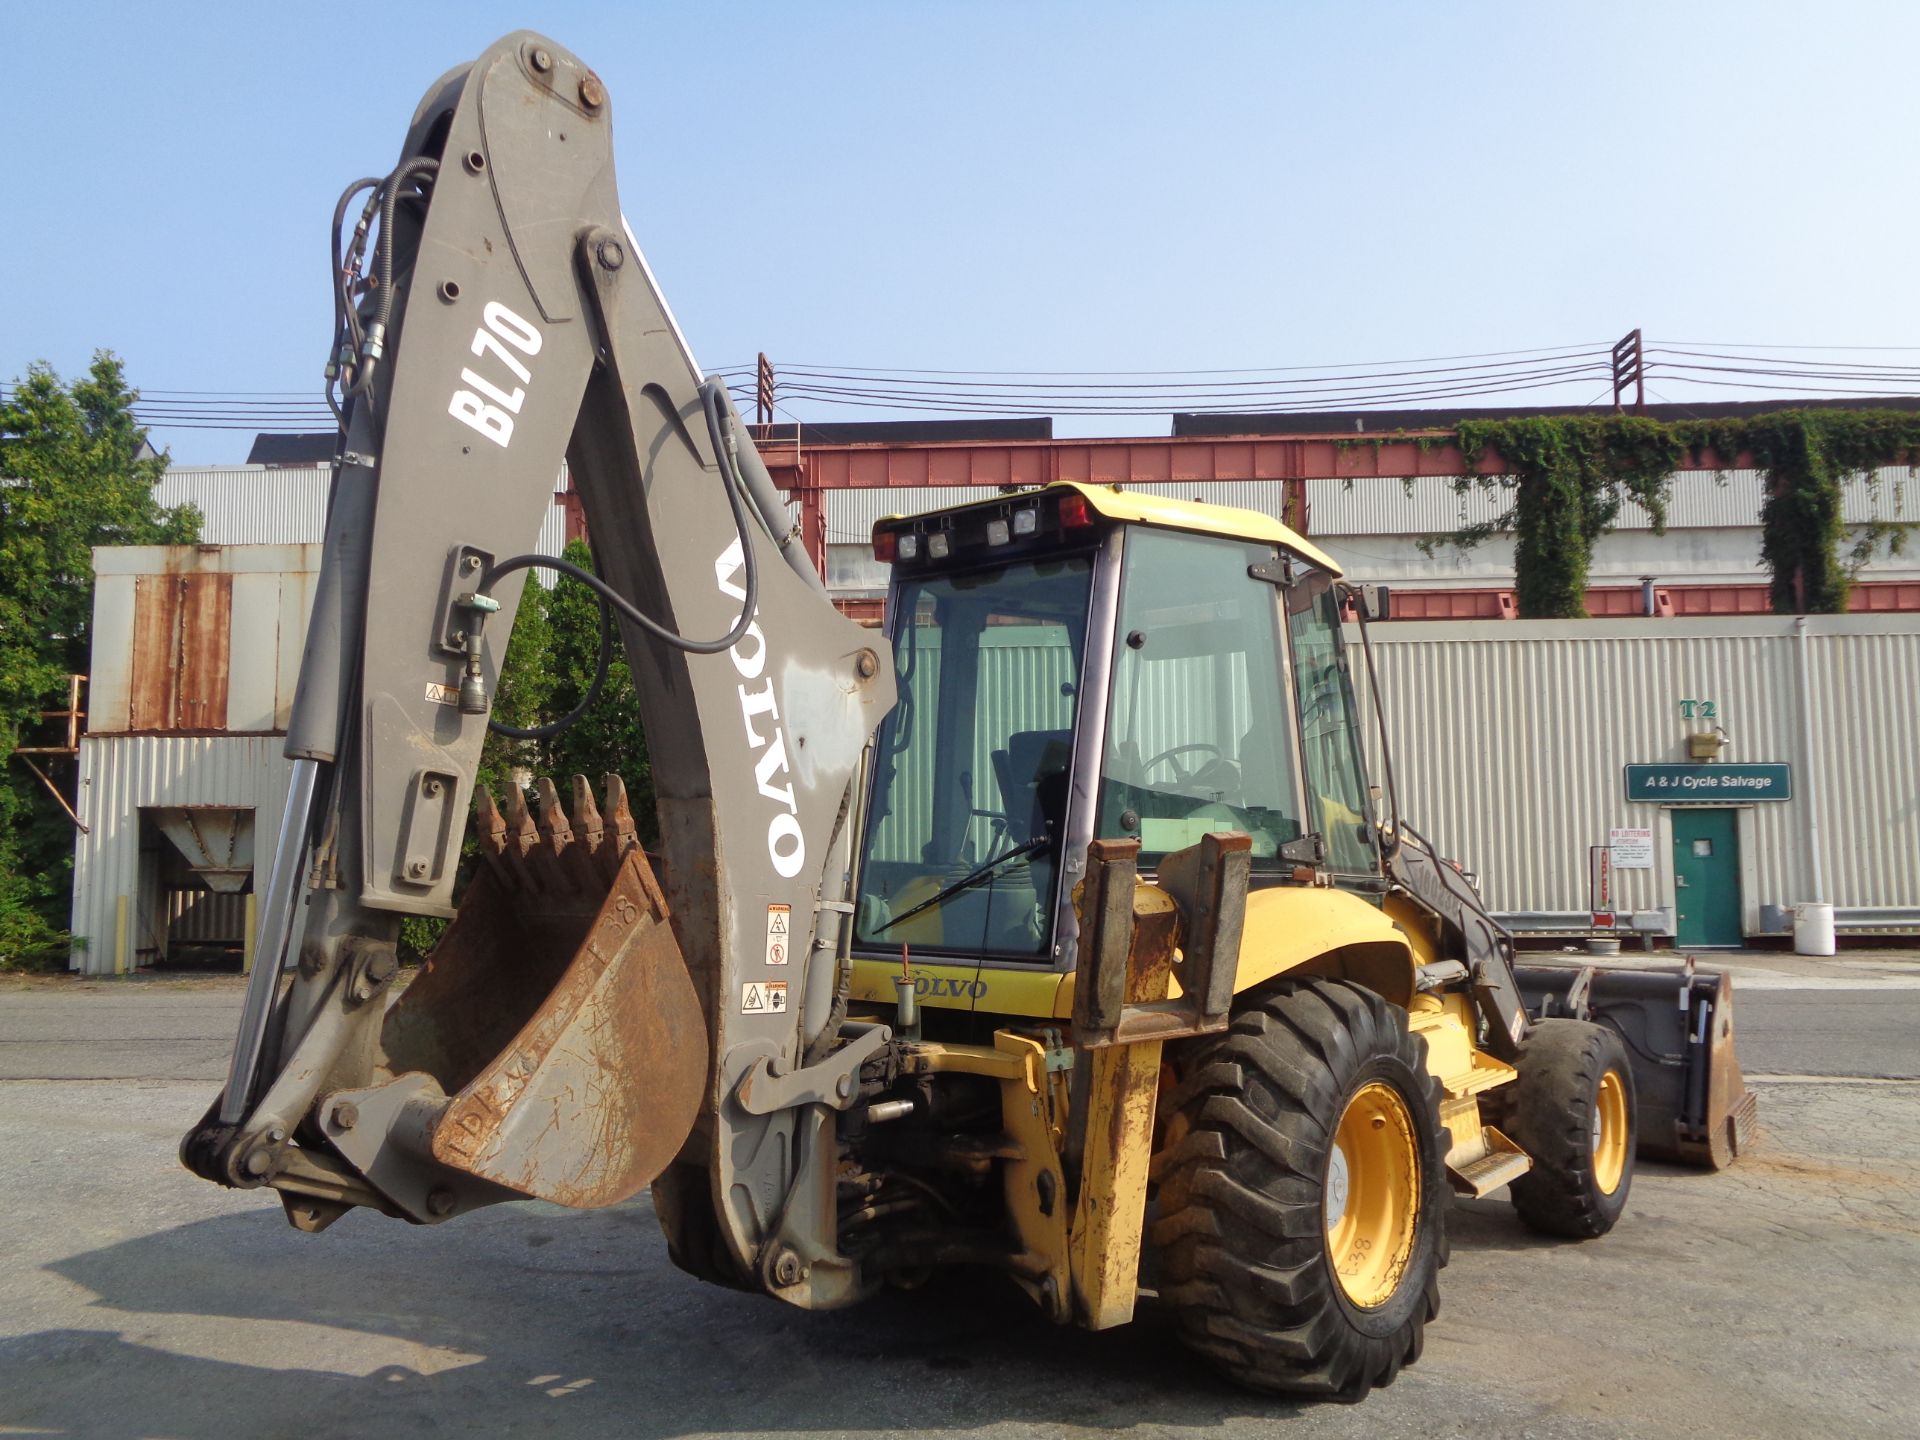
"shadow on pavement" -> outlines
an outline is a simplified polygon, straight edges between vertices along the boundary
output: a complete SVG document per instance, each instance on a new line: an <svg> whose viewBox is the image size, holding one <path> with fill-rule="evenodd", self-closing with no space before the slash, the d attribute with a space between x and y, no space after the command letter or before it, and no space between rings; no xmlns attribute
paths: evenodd
<svg viewBox="0 0 1920 1440"><path fill-rule="evenodd" d="M645 1201L598 1213L521 1206L444 1227L412 1229L357 1213L318 1238L292 1233L274 1210L201 1221L77 1255L47 1268L93 1295L85 1323L0 1341L0 1422L38 1435L327 1437L372 1434L678 1435L969 1429L1001 1422L1093 1427L1212 1426L1232 1418L1285 1419L1304 1407L1236 1390L1187 1356L1150 1302L1132 1325L1098 1335L1052 1326L993 1277L914 1294L890 1294L842 1313L811 1315L700 1283L672 1269Z"/></svg>

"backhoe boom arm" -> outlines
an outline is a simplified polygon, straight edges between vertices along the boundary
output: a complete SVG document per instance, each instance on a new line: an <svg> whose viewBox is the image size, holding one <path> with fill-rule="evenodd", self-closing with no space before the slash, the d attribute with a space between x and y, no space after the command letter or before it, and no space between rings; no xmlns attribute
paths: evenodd
<svg viewBox="0 0 1920 1440"><path fill-rule="evenodd" d="M678 1253L704 1245L731 1278L804 1275L773 1287L806 1304L831 1298L836 1279L828 1113L845 1005L836 1002L857 782L867 737L894 699L891 668L827 600L718 381L704 382L625 224L614 184L610 102L597 75L555 43L522 31L438 82L417 111L398 166L373 188L371 269L342 314L342 439L323 570L286 748L313 803L296 807L266 896L268 948L223 1099L182 1146L191 1167L223 1183L280 1187L296 1220L318 1229L351 1202L425 1222L530 1193L573 1203L610 1204L671 1165L660 1209ZM400 918L450 915L491 696L532 551L564 457L585 509L599 578L613 595L648 745L665 864L657 880L635 843L622 796L507 796L504 812L481 799L483 870L424 974L388 1006ZM736 1098L749 1076L806 1076L789 1107L745 1109ZM276 1000L282 950L294 973Z"/></svg>

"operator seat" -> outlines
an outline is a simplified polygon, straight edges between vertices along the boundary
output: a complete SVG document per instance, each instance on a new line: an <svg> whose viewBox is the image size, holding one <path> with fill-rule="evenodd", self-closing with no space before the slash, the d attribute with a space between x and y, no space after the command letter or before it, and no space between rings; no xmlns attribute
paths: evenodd
<svg viewBox="0 0 1920 1440"><path fill-rule="evenodd" d="M1062 835L1070 786L1071 734L1070 729L1015 732L1008 737L1007 748L991 751L991 758L1008 820L1010 843L1021 844L1049 831L1057 839Z"/></svg>

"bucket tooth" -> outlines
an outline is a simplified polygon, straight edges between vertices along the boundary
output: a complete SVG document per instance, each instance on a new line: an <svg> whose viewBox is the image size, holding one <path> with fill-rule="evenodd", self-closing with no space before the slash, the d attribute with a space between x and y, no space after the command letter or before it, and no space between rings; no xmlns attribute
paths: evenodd
<svg viewBox="0 0 1920 1440"><path fill-rule="evenodd" d="M638 848L637 832L629 806L626 789L620 775L609 773L604 776L605 804L602 819L604 838L603 847L599 854L600 868L610 883L618 875L621 863L628 850Z"/></svg>
<svg viewBox="0 0 1920 1440"><path fill-rule="evenodd" d="M606 872L601 863L605 840L603 823L591 789L583 776L575 775L570 778L572 797L573 842L564 857L570 880L576 889L586 892L606 884Z"/></svg>
<svg viewBox="0 0 1920 1440"><path fill-rule="evenodd" d="M604 836L603 822L590 785L584 776L576 774L570 777L573 823L577 838L584 840L589 853L597 852Z"/></svg>
<svg viewBox="0 0 1920 1440"><path fill-rule="evenodd" d="M506 822L489 788L484 785L476 785L474 798L476 843L490 867L498 869L506 850Z"/></svg>
<svg viewBox="0 0 1920 1440"><path fill-rule="evenodd" d="M583 888L574 872L576 857L569 854L578 848L570 819L560 801L556 787L550 778L542 777L535 781L535 804L540 845L537 867L543 876L544 888L556 891L579 890Z"/></svg>
<svg viewBox="0 0 1920 1440"><path fill-rule="evenodd" d="M505 856L509 882L520 888L535 890L544 890L530 857L540 842L537 826L527 807L525 793L517 782L508 784L505 816L507 828Z"/></svg>

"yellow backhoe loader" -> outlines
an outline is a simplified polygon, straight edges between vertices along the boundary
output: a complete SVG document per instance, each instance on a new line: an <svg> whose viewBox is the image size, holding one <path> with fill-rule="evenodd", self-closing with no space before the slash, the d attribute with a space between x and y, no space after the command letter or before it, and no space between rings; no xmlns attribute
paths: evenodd
<svg viewBox="0 0 1920 1440"><path fill-rule="evenodd" d="M620 212L603 82L556 43L518 32L440 80L420 103L396 167L348 189L334 217L335 335L327 374L341 429L323 564L286 749L294 765L229 1080L181 1153L208 1180L276 1191L295 1227L317 1232L355 1205L428 1225L504 1200L606 1207L648 1188L674 1261L699 1277L824 1309L949 1265L997 1270L1060 1324L1120 1325L1148 1283L1192 1346L1251 1387L1359 1396L1416 1358L1437 1305L1448 1195L1510 1190L1522 1221L1557 1236L1598 1237L1622 1214L1638 1145L1724 1164L1748 1127L1725 984L1689 974L1515 973L1512 945L1463 877L1368 782L1342 619L1351 597L1325 554L1267 516L1064 483L878 526L874 549L893 569L884 633L836 613L718 379L703 379ZM630 662L656 790L661 868L642 852L620 782L477 793L477 767L520 588L537 566L576 575L602 603L602 681L616 634ZM587 510L595 572L529 552L563 457ZM396 985L398 928L409 914L453 921L412 983ZM462 876L471 814L478 871Z"/></svg>

